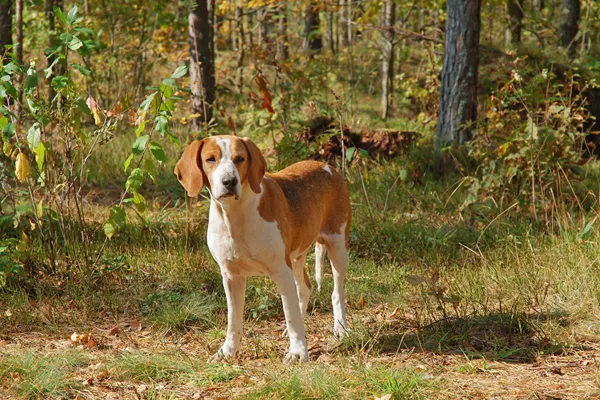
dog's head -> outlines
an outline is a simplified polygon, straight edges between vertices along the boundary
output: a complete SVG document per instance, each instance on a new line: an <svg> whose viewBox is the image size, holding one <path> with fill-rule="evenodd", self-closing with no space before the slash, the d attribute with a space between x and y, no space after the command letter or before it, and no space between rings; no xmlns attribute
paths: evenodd
<svg viewBox="0 0 600 400"><path fill-rule="evenodd" d="M261 192L260 184L266 170L266 162L259 149L253 142L246 138L241 138L234 136L216 136L194 141L185 150L177 164L174 173L191 198L198 195L203 186L207 186L213 198L217 200L222 200L228 198L239 199L242 195L245 188L249 188L257 194Z"/></svg>

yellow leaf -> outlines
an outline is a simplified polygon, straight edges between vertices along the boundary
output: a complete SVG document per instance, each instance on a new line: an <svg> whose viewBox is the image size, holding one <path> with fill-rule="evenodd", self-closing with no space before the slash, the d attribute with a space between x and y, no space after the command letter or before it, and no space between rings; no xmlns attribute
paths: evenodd
<svg viewBox="0 0 600 400"><path fill-rule="evenodd" d="M93 97L91 96L90 95L86 101L86 103L90 110L93 116L95 124L98 126L102 125L103 121L100 113L100 109L97 103Z"/></svg>
<svg viewBox="0 0 600 400"><path fill-rule="evenodd" d="M19 153L16 160L16 176L18 180L22 183L26 180L30 173L30 169L29 162L26 157L24 153Z"/></svg>

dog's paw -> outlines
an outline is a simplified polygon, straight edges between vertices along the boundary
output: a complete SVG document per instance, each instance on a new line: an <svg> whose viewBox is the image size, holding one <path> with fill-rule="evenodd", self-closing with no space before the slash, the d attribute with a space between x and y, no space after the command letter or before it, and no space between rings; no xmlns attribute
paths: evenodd
<svg viewBox="0 0 600 400"><path fill-rule="evenodd" d="M222 361L233 358L235 355L235 351L232 351L234 352L228 350L223 347L221 347L216 353L211 356L208 360L209 363L214 363Z"/></svg>
<svg viewBox="0 0 600 400"><path fill-rule="evenodd" d="M346 327L341 324L336 323L334 326L333 331L334 336L338 339L341 339L345 337L349 336L350 330Z"/></svg>
<svg viewBox="0 0 600 400"><path fill-rule="evenodd" d="M301 349L299 350L290 350L284 358L283 361L286 364L290 364L302 362L307 362L308 360L308 353L306 349Z"/></svg>

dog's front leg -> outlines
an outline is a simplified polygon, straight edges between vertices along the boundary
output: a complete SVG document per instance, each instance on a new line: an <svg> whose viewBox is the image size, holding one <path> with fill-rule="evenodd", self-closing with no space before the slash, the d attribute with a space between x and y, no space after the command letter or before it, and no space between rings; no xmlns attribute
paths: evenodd
<svg viewBox="0 0 600 400"><path fill-rule="evenodd" d="M228 325L225 343L208 361L212 362L235 356L239 346L243 328L243 318L245 297L246 277L234 275L222 271L223 283L227 299L228 313Z"/></svg>
<svg viewBox="0 0 600 400"><path fill-rule="evenodd" d="M304 325L301 313L300 305L293 274L291 268L284 266L281 271L271 277L278 287L281 295L286 321L287 330L289 334L290 344L289 350L283 361L289 363L300 361L308 361L308 356Z"/></svg>

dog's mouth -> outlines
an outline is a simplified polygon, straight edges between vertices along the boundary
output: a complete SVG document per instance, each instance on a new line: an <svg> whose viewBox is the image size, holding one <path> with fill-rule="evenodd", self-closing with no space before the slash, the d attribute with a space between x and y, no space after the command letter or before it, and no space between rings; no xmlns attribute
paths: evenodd
<svg viewBox="0 0 600 400"><path fill-rule="evenodd" d="M238 200L239 198L237 194L233 192L227 192L219 196L219 200L226 198L234 198L234 200Z"/></svg>

